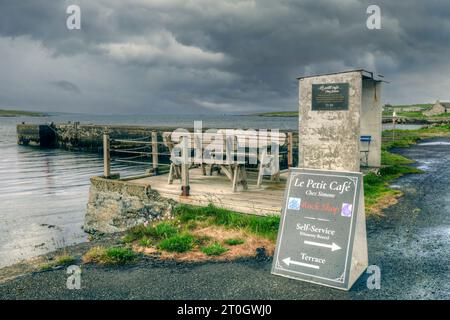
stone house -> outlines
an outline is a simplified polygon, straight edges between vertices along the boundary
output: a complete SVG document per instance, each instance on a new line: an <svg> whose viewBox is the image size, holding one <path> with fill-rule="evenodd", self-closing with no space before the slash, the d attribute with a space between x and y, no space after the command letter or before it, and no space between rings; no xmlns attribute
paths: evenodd
<svg viewBox="0 0 450 320"><path fill-rule="evenodd" d="M439 100L428 110L423 112L424 115L427 116L432 116L439 115L445 113L450 112L450 102L440 102Z"/></svg>

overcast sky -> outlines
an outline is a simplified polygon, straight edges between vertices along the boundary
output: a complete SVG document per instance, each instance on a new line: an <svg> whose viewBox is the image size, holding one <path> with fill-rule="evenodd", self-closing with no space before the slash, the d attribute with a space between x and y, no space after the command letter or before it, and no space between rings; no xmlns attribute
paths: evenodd
<svg viewBox="0 0 450 320"><path fill-rule="evenodd" d="M207 0L88 0L84 1L34 0L0 0L0 108L87 113L135 114L211 112L232 113L272 110L296 110L298 103L298 84L296 77L300 75L364 68L383 74L390 83L384 86L383 101L391 104L418 103L450 99L450 2L438 0L361 1L357 0L255 0ZM81 7L81 30L67 30L66 25L66 7L75 3ZM382 15L382 30L369 30L366 26L368 4L379 4Z"/></svg>

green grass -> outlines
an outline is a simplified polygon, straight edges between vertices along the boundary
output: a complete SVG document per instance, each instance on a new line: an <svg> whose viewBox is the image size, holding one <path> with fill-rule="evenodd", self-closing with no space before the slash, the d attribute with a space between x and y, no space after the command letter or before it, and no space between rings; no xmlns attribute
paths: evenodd
<svg viewBox="0 0 450 320"><path fill-rule="evenodd" d="M384 141L382 145L382 150L389 150L393 148L403 148L408 147L413 144L417 143L417 141L421 139L421 135L419 131L421 129L415 130L401 130L395 129L397 130L384 130L382 133L383 139Z"/></svg>
<svg viewBox="0 0 450 320"><path fill-rule="evenodd" d="M416 130L418 134L423 136L430 135L444 135L449 136L450 134L450 124L441 124L443 125L428 127L426 127Z"/></svg>
<svg viewBox="0 0 450 320"><path fill-rule="evenodd" d="M105 257L109 264L123 264L127 263L132 262L137 258L137 256L132 249L128 248L118 247L110 247L105 250Z"/></svg>
<svg viewBox="0 0 450 320"><path fill-rule="evenodd" d="M381 176L374 173L369 173L364 176L364 187L365 203L366 209L376 204L380 198L380 197L388 195L395 195L395 190L390 189L387 184L387 181Z"/></svg>
<svg viewBox="0 0 450 320"><path fill-rule="evenodd" d="M364 176L364 187L365 205L367 209L369 209L377 204L382 197L389 196L394 196L400 194L400 191L389 188L389 183L393 180L405 174L409 174L422 173L422 171L414 167L394 165L392 166L388 166L381 168L379 174L369 173Z"/></svg>
<svg viewBox="0 0 450 320"><path fill-rule="evenodd" d="M431 116L427 116L423 114L423 112L431 108L434 104L417 104L415 105L401 105L391 106L391 108L393 109L388 111L383 111L383 116L392 116L392 110L395 110L397 111L397 116L418 119L448 118L450 117L450 113L444 113L439 115ZM409 107L419 107L423 110L421 111L401 111L402 108L407 108Z"/></svg>
<svg viewBox="0 0 450 320"><path fill-rule="evenodd" d="M145 236L139 240L139 245L143 247L148 247L152 245L152 240Z"/></svg>
<svg viewBox="0 0 450 320"><path fill-rule="evenodd" d="M382 150L381 153L381 163L384 165L405 165L414 163L414 161L398 154L392 153L386 150Z"/></svg>
<svg viewBox="0 0 450 320"><path fill-rule="evenodd" d="M232 246L240 245L244 243L245 241L242 239L227 239L223 242L226 244Z"/></svg>
<svg viewBox="0 0 450 320"><path fill-rule="evenodd" d="M414 105L400 105L390 106L394 110L398 110L396 114L401 117L405 117L418 119L437 118L445 118L450 117L450 113L446 113L439 115L429 117L423 114L423 111L425 111L433 106L433 104L416 104ZM298 117L299 113L296 111L275 111L273 112L265 112L249 114L253 116L270 117ZM422 111L399 111L403 108L407 108L410 107L418 107L422 108ZM382 116L392 116L392 111L384 111Z"/></svg>
<svg viewBox="0 0 450 320"><path fill-rule="evenodd" d="M130 243L134 241L138 240L146 236L146 232L147 228L142 224L140 225L138 225L129 229L126 234L122 239L122 241L126 243Z"/></svg>
<svg viewBox="0 0 450 320"><path fill-rule="evenodd" d="M133 262L137 260L138 256L131 248L123 247L113 247L105 248L100 246L91 248L83 257L83 261L86 263L96 263L110 265L120 265Z"/></svg>
<svg viewBox="0 0 450 320"><path fill-rule="evenodd" d="M40 117L47 116L47 114L39 112L24 111L16 110L6 110L0 109L0 117L16 117L23 116L36 117Z"/></svg>
<svg viewBox="0 0 450 320"><path fill-rule="evenodd" d="M172 223L168 222L160 222L154 226L152 225L145 226L141 225L136 226L127 231L126 235L123 237L122 241L126 243L130 243L141 239L145 237L157 239L162 240L160 239L165 239L173 236L177 234L178 230Z"/></svg>
<svg viewBox="0 0 450 320"><path fill-rule="evenodd" d="M211 204L205 207L197 207L188 205L180 204L173 210L180 222L185 223L189 221L205 221L209 224L222 226L239 229L243 229L258 236L259 236L271 239L276 239L279 223L279 216L260 216L243 214L216 207Z"/></svg>
<svg viewBox="0 0 450 320"><path fill-rule="evenodd" d="M423 119L427 117L421 112L419 111L407 111L405 112L398 112L397 115L398 116L412 118Z"/></svg>
<svg viewBox="0 0 450 320"><path fill-rule="evenodd" d="M41 266L41 270L49 270L55 267L62 266L67 266L75 263L76 259L75 257L68 255L64 255L62 256L56 257L55 260L49 263L45 264Z"/></svg>
<svg viewBox="0 0 450 320"><path fill-rule="evenodd" d="M208 236L196 236L194 239L194 244L197 246L204 246L212 239Z"/></svg>
<svg viewBox="0 0 450 320"><path fill-rule="evenodd" d="M438 115L432 116L430 117L432 118L448 118L450 117L450 113L443 113Z"/></svg>
<svg viewBox="0 0 450 320"><path fill-rule="evenodd" d="M216 243L213 244L209 246L201 248L201 251L207 255L210 256L218 256L228 251L228 249L223 247L223 246L216 242Z"/></svg>
<svg viewBox="0 0 450 320"><path fill-rule="evenodd" d="M403 105L394 105L390 107L396 109L402 108L415 107L419 107L423 109L424 110L428 109L434 105L434 102L433 104L427 103L423 104L419 104Z"/></svg>
<svg viewBox="0 0 450 320"><path fill-rule="evenodd" d="M159 243L157 247L162 250L173 252L181 253L189 251L193 248L194 241L194 237L186 234L187 235L176 235L169 238L163 240Z"/></svg>
<svg viewBox="0 0 450 320"><path fill-rule="evenodd" d="M169 238L174 236L178 233L178 229L168 222L162 222L158 224L153 228L148 228L149 234L149 235L158 238L164 239Z"/></svg>
<svg viewBox="0 0 450 320"><path fill-rule="evenodd" d="M420 139L424 138L444 136L450 136L450 124L442 124L440 125L424 127L419 129L413 130L385 130L382 132L383 140L382 149L387 150L398 147L402 148L404 147L408 147L413 144L417 143Z"/></svg>

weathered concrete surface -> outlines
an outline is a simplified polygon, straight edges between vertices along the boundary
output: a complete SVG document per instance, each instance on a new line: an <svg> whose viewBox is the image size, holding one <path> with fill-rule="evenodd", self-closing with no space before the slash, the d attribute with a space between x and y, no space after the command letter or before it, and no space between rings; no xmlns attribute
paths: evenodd
<svg viewBox="0 0 450 320"><path fill-rule="evenodd" d="M66 149L80 149L88 151L97 151L101 149L103 145L103 134L106 128L107 129L111 139L130 139L146 137L150 137L153 130L157 130L158 128L140 126L110 125L82 125L75 123L71 124L56 124L58 147Z"/></svg>
<svg viewBox="0 0 450 320"><path fill-rule="evenodd" d="M17 140L18 144L27 145L38 145L44 147L56 147L57 141L55 127L51 125L25 124L19 124L17 127L18 138Z"/></svg>
<svg viewBox="0 0 450 320"><path fill-rule="evenodd" d="M111 233L124 231L132 227L147 221L170 218L175 201L161 197L157 191L151 189L150 186L136 184L119 180L107 179L100 177L92 177L89 198L85 220L84 230L89 233Z"/></svg>
<svg viewBox="0 0 450 320"><path fill-rule="evenodd" d="M382 120L381 91L381 82L362 74L363 71L359 70L335 74L321 75L303 78L299 79L300 90L299 101L299 151L299 166L304 168L349 171L355 172L360 171L361 158L363 158L363 164L372 167L381 167L381 142ZM319 84L332 84L335 83L349 83L348 110L312 110L312 85ZM361 147L360 136L372 136L370 144L364 143ZM370 149L368 153L361 153L360 151L366 151ZM368 158L366 163L366 154Z"/></svg>
<svg viewBox="0 0 450 320"><path fill-rule="evenodd" d="M318 76L299 79L300 88L299 103L299 143L299 167L305 168L350 171L358 172L360 169L360 112L362 84L361 71L322 76ZM312 84L327 84L329 83L349 83L349 109L341 111L312 111Z"/></svg>
<svg viewBox="0 0 450 320"><path fill-rule="evenodd" d="M362 84L362 97L360 121L361 135L368 135L372 137L371 143L367 146L367 144L362 146L362 150L366 150L369 149L368 156L368 161L367 165L370 167L381 167L381 155L382 133L382 126L381 128L382 118L381 89L382 83L374 81L371 79L363 79Z"/></svg>

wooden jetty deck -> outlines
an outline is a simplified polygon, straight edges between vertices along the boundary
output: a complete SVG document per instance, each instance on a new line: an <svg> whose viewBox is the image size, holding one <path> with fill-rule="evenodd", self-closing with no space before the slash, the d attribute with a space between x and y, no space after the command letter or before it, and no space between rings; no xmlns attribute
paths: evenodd
<svg viewBox="0 0 450 320"><path fill-rule="evenodd" d="M280 181L270 181L270 179L264 179L260 188L256 187L257 179L257 172L247 172L248 190L238 189L238 192L233 192L230 180L224 175L213 174L212 176L202 174L202 170L198 168L189 169L190 191L190 196L187 197L181 196L181 184L179 180L174 180L173 184L168 185L168 174L157 175L138 179L131 180L128 182L147 185L152 189L158 191L162 197L169 198L181 203L201 206L205 206L211 203L218 207L244 213L262 215L267 215L280 214L281 210L282 202L287 176L287 172L280 174Z"/></svg>

